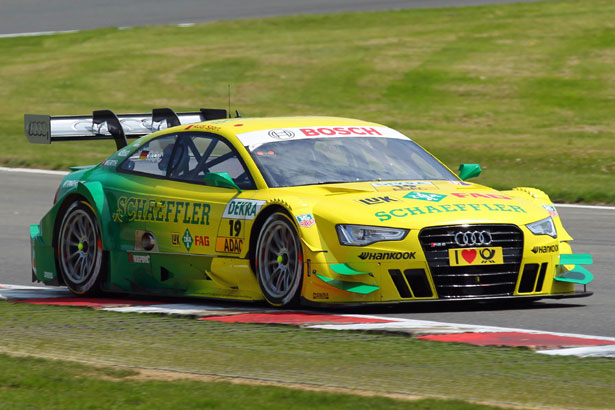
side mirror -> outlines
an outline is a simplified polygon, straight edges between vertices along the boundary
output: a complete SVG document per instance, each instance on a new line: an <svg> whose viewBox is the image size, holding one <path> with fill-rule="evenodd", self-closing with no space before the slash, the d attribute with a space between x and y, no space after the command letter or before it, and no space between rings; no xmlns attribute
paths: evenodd
<svg viewBox="0 0 615 410"><path fill-rule="evenodd" d="M481 169L479 164L461 164L459 167L459 178L464 181L468 179L473 178L479 176L482 170Z"/></svg>
<svg viewBox="0 0 615 410"><path fill-rule="evenodd" d="M204 182L208 185L216 187L220 187L236 189L238 192L242 192L241 188L238 187L228 173L224 172L217 173L207 173L204 178Z"/></svg>

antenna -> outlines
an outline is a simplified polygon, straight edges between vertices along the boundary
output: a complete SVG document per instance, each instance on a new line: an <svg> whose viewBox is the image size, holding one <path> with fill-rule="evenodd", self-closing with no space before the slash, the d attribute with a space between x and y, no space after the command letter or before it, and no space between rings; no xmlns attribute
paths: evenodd
<svg viewBox="0 0 615 410"><path fill-rule="evenodd" d="M229 83L228 86L228 118L231 118L231 87Z"/></svg>

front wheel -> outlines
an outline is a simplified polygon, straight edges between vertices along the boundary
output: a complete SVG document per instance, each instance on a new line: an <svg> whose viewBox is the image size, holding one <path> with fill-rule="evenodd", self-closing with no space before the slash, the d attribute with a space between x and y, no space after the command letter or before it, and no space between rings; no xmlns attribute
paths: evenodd
<svg viewBox="0 0 615 410"><path fill-rule="evenodd" d="M71 292L80 295L93 294L97 292L103 264L103 254L100 230L95 214L87 202L78 201L71 204L64 215L58 235L58 264L65 283Z"/></svg>
<svg viewBox="0 0 615 410"><path fill-rule="evenodd" d="M284 213L273 213L264 223L258 237L255 256L255 268L260 287L266 300L272 305L280 307L291 306L298 302L303 274L303 256L301 243L292 221Z"/></svg>

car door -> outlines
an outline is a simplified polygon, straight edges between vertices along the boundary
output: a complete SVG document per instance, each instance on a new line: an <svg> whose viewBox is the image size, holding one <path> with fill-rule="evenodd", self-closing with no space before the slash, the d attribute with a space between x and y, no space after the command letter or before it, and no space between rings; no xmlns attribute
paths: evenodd
<svg viewBox="0 0 615 410"><path fill-rule="evenodd" d="M148 141L137 149L130 145L119 151L117 155L121 162L114 172L106 174L103 183L105 196L110 209L114 235L110 258L108 289L112 290L138 292L143 291L147 292L157 287L157 281L153 280L151 265L151 254L159 250L154 236L149 230L152 221L163 218L162 210L152 193L156 180L166 176L166 171L160 164L165 152L174 146L177 134L170 134Z"/></svg>
<svg viewBox="0 0 615 410"><path fill-rule="evenodd" d="M238 153L221 136L203 132L182 132L150 141L130 158L138 158L130 171L135 173L152 172L145 199L150 206L146 214L146 229L154 238L155 248L149 251L151 270L151 278L144 278L150 292L152 283L159 292L173 294L212 295L220 283L212 282L211 264L214 257L239 257L243 248L245 228L239 219L228 219L226 230L219 226L228 204L240 195L240 190L254 190L254 183ZM210 186L205 180L206 174L225 173L241 188ZM139 163L138 161L154 162L155 166ZM220 235L221 229L230 233Z"/></svg>

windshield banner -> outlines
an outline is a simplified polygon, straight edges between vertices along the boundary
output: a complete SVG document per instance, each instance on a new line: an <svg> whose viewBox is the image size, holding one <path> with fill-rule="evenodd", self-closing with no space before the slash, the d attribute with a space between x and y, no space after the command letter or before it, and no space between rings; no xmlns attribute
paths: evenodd
<svg viewBox="0 0 615 410"><path fill-rule="evenodd" d="M237 136L244 146L258 146L265 143L299 139L322 138L331 138L348 137L352 138L361 137L373 137L403 139L408 140L409 138L395 130L387 127L380 126L358 125L353 125L349 126L326 126L304 127L291 128L269 129L237 134Z"/></svg>

